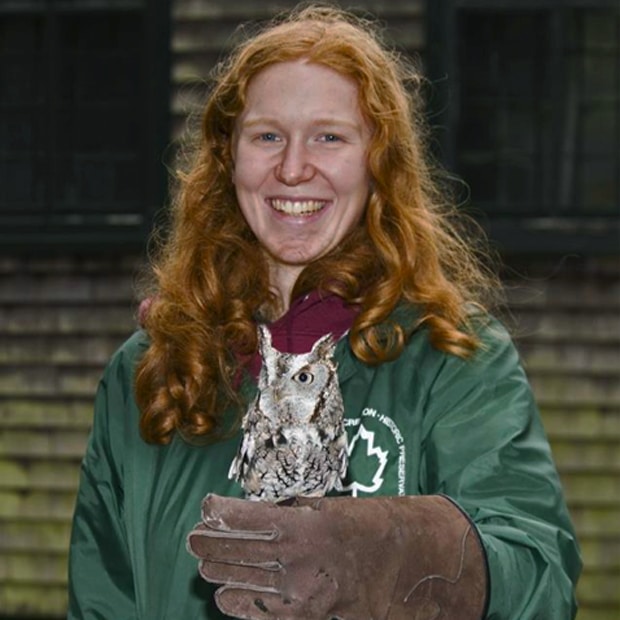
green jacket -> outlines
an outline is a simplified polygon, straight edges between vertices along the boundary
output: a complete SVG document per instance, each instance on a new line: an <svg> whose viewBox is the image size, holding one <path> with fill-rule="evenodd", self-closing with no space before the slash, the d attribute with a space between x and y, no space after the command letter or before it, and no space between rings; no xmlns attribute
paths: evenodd
<svg viewBox="0 0 620 620"><path fill-rule="evenodd" d="M346 338L339 340L336 353L351 452L346 491L356 496L445 493L458 503L478 527L487 555L490 578L489 619L566 620L575 616L574 586L581 568L578 548L548 444L525 374L509 337L496 321L479 328L484 345L469 362L432 348L425 328L414 333L399 359L371 368L354 358ZM200 518L201 499L208 493L241 497L241 488L226 477L240 436L205 447L190 446L177 436L168 447L148 445L139 437L139 413L132 394L133 368L148 345L147 335L140 330L115 353L103 376L96 399L94 425L82 467L70 552L70 606L68 618L123 620L183 620L224 618L212 601L213 587L199 579L196 560L186 551L185 537ZM256 387L247 381L244 388L249 399Z"/></svg>

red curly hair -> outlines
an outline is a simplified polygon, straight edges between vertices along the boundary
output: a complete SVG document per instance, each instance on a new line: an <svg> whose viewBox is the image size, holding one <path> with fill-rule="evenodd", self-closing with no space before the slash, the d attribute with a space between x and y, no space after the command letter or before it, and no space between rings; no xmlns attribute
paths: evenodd
<svg viewBox="0 0 620 620"><path fill-rule="evenodd" d="M153 266L153 300L144 323L151 344L138 366L135 386L137 402L142 412L141 431L146 441L166 444L177 431L190 440L217 438L223 431L222 414L240 401L235 388L238 373L257 348L256 316L277 317L277 301L270 289L267 264L260 246L240 212L232 180L232 137L236 119L243 110L249 83L265 66L300 59L326 66L352 79L358 84L361 110L373 130L367 161L373 182L363 222L328 255L307 266L296 283L292 297L316 288L336 294L361 308L349 333L350 347L359 359L372 365L398 357L410 332L426 324L434 347L465 358L477 348L476 336L467 326L467 303L480 301L494 283L480 263L475 249L455 222L454 212L425 151L426 133L422 110L420 74L384 45L372 24L336 8L314 6L300 9L279 18L241 44L214 72L214 86L204 108L198 146L189 171L179 176L179 187L173 207L171 232ZM405 325L389 319L397 305L405 303L418 309L416 325Z"/></svg>

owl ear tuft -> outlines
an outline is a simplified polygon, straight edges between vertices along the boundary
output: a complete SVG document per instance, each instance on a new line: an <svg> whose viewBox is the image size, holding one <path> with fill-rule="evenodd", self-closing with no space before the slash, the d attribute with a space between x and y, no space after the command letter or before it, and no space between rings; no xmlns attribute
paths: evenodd
<svg viewBox="0 0 620 620"><path fill-rule="evenodd" d="M335 349L336 343L335 343L331 333L328 333L317 340L314 344L312 348L311 353L315 353L322 359L326 358L331 357Z"/></svg>
<svg viewBox="0 0 620 620"><path fill-rule="evenodd" d="M272 336L268 327L264 324L260 324L257 329L258 335L258 351L262 360L261 371L259 375L259 388L262 389L264 382L265 386L276 378L273 376L276 371L276 362L278 353L272 345Z"/></svg>
<svg viewBox="0 0 620 620"><path fill-rule="evenodd" d="M270 331L267 326L263 324L258 324L258 339L259 349L263 354L267 351L272 349L272 337Z"/></svg>

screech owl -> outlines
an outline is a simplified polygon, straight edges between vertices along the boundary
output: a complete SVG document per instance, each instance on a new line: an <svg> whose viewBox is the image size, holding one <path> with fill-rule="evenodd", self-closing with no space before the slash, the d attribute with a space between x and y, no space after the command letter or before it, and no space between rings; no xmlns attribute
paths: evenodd
<svg viewBox="0 0 620 620"><path fill-rule="evenodd" d="M297 496L321 496L331 489L341 490L348 463L347 442L343 419L344 407L337 374L337 366L333 358L335 344L330 333L316 341L310 352L302 354L281 353L272 346L271 335L267 327L262 325L258 327L259 349L263 360L258 381L258 393L246 412L242 423L243 437L239 450L230 468L229 477L239 481L250 499L277 501Z"/></svg>

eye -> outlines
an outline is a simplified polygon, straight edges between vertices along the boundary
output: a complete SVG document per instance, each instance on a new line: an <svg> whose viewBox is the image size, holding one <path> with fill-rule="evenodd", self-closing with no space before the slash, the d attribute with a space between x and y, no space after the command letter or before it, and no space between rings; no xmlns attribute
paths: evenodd
<svg viewBox="0 0 620 620"><path fill-rule="evenodd" d="M320 141L331 143L343 141L341 137L335 134L333 134L327 133L329 134L325 134L320 137Z"/></svg>
<svg viewBox="0 0 620 620"><path fill-rule="evenodd" d="M296 374L292 377L293 381L303 385L310 385L314 380L314 375L306 370L301 370Z"/></svg>
<svg viewBox="0 0 620 620"><path fill-rule="evenodd" d="M261 133L258 137L258 140L265 142L274 142L279 140L279 138L276 133L270 132L263 132L265 133Z"/></svg>

